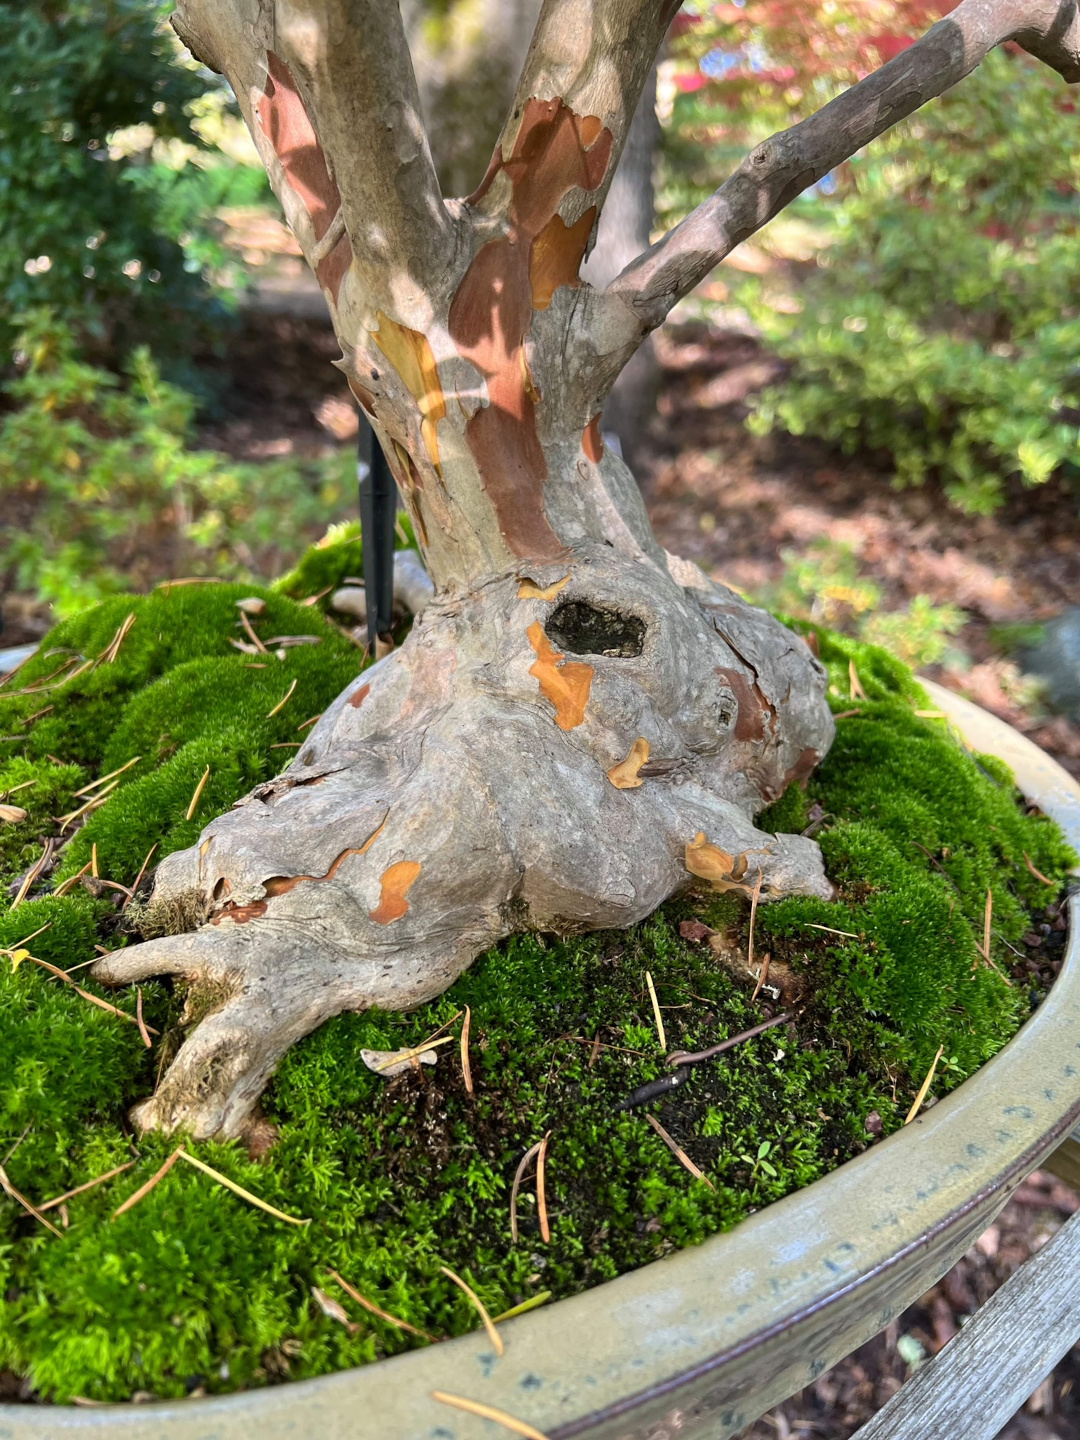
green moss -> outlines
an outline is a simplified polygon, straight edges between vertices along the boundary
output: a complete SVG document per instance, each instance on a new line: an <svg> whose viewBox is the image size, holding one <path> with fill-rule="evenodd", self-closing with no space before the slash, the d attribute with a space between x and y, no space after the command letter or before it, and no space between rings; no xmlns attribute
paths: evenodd
<svg viewBox="0 0 1080 1440"><path fill-rule="evenodd" d="M131 1170L69 1202L69 1226L58 1239L6 1200L0 1207L0 1366L28 1375L46 1398L126 1399L136 1389L177 1396L199 1384L216 1391L324 1373L419 1344L334 1292L332 1267L388 1310L436 1335L475 1329L475 1315L439 1266L464 1274L494 1313L546 1289L562 1297L710 1235L828 1171L866 1146L870 1111L895 1130L939 1044L946 1048L934 1093L951 1089L1010 1038L1037 998L1011 951L1059 888L1073 857L1053 824L1024 811L1002 765L967 755L942 722L913 714L927 702L909 673L882 652L818 632L840 718L835 748L805 789L791 789L761 821L794 832L815 823L838 894L834 902L791 900L758 911L756 945L804 974L809 1000L794 1029L782 1026L708 1064L651 1108L708 1175L715 1190L692 1180L636 1110L617 1108L634 1089L665 1072L643 974L653 974L671 1047L699 1049L762 1019L749 982L721 967L708 947L681 938L679 921L697 918L747 939L747 905L735 896L698 895L671 902L642 926L565 941L519 935L481 957L446 996L412 1014L341 1015L290 1051L263 1102L279 1140L259 1164L236 1145L191 1145L191 1152L310 1227L291 1227L249 1206L182 1162L131 1212L111 1222L112 1211L159 1168L173 1142L142 1138ZM0 788L34 777L32 840L0 852L7 877L41 852L38 837L86 779L142 757L66 848L59 875L80 869L96 841L102 874L129 885L149 848L188 845L208 819L291 757L297 725L322 708L358 668L359 654L308 609L270 592L260 634L319 633L323 642L256 669L231 647L239 588L209 585L107 604L54 632L45 647L98 655L132 609L138 617L117 658L47 694L0 701L15 752L0 772ZM31 962L0 958L0 1154L31 1126L6 1165L14 1185L42 1202L133 1158L123 1112L153 1086L160 1050L146 1051L135 1026L94 1007ZM65 968L118 940L114 905L77 889L66 899L0 900L0 949L47 925L29 948ZM469 1005L475 1095L467 1096L453 1045L434 1069L388 1082L365 1069L359 1051L417 1045ZM551 1245L541 1244L533 1190L526 1185L519 1205L521 1244L511 1244L507 1198L519 1157L547 1131ZM163 983L143 986L144 1010L168 1055L176 1044L183 994ZM352 1336L315 1306L312 1285L332 1291L363 1324ZM986 889L994 891L992 956L1014 985L977 961ZM44 658L19 676L23 689L60 662ZM184 812L207 765L211 773L195 818ZM282 713L268 715L295 677L298 686ZM1051 890L1032 875L1024 856L1055 883ZM131 1015L133 992L110 999ZM22 723L46 702L51 715Z"/></svg>

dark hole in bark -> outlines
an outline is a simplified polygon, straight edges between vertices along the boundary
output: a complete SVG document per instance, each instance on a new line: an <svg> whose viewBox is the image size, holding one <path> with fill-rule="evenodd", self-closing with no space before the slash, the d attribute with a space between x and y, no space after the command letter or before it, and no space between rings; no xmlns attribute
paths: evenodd
<svg viewBox="0 0 1080 1440"><path fill-rule="evenodd" d="M547 636L556 648L579 655L592 654L626 658L640 656L643 648L646 623L635 615L577 600L567 600L557 607L545 626Z"/></svg>

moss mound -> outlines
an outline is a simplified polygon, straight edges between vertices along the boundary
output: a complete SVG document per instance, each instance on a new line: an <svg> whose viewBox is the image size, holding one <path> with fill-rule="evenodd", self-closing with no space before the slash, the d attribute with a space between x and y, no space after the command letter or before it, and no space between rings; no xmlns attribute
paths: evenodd
<svg viewBox="0 0 1080 1440"><path fill-rule="evenodd" d="M968 755L941 721L916 715L927 703L909 673L884 653L819 631L839 719L836 747L805 790L791 789L762 822L787 831L815 826L839 893L836 902L788 901L759 911L754 944L786 986L802 989L799 1018L694 1069L688 1084L641 1108L619 1109L621 1101L665 1072L644 975L653 976L671 1048L699 1050L777 1013L782 999L718 958L703 936L706 924L736 953L747 944L747 906L731 897L684 896L637 928L567 941L521 935L483 956L446 996L408 1016L374 1013L336 1018L289 1053L263 1102L278 1142L258 1161L238 1145L192 1144L190 1152L308 1227L285 1225L181 1163L136 1207L113 1222L111 1213L156 1171L175 1146L156 1137L133 1142L123 1116L176 1043L183 997L162 983L142 987L143 1014L163 1038L148 1052L135 1025L94 1005L17 951L26 935L34 956L68 969L125 940L120 891L46 893L97 855L100 877L129 887L153 844L156 857L193 841L206 821L290 759L309 719L359 670L361 655L316 613L275 591L211 584L110 601L54 630L39 656L0 691L0 793L31 812L22 824L0 826L0 871L8 885L36 861L61 816L87 802L75 792L139 756L61 852L59 866L14 910L10 888L0 900L0 1141L11 1183L38 1204L132 1161L123 1174L48 1211L59 1237L0 1196L0 1364L55 1401L219 1391L324 1373L424 1343L359 1309L334 1285L332 1269L392 1313L437 1336L475 1329L476 1317L441 1265L466 1277L494 1315L548 1291L560 1298L710 1235L842 1163L871 1141L865 1121L876 1110L886 1134L898 1126L940 1045L935 1094L950 1090L1007 1041L1051 980L1058 895L1073 857L1054 825L1025 811L1002 765ZM442 1047L438 1067L388 1081L364 1068L359 1051L416 1046L469 1005L474 1095L467 1095L456 1044ZM552 1241L542 1242L533 1185L523 1186L516 1247L509 1226L509 1190L521 1155L550 1130L546 1180ZM286 649L284 659L237 652L237 599L265 598L259 636L316 635L320 643ZM692 1179L643 1118L653 1112L713 1185ZM987 888L993 891L993 970L978 960ZM322 1312L313 1286L344 1303L355 1328ZM1052 934L1034 953L1023 942L1040 921ZM107 998L132 1017L137 997L124 991ZM191 820L186 811L206 769L210 774ZM136 617L110 660L110 646L130 613ZM867 699L850 699L852 664Z"/></svg>

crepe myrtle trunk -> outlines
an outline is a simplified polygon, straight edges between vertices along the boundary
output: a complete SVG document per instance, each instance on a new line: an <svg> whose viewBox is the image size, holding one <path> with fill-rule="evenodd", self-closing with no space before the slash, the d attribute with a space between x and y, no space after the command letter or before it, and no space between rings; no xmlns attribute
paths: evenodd
<svg viewBox="0 0 1080 1440"><path fill-rule="evenodd" d="M466 200L444 200L435 176L398 7L392 0L181 0L174 22L183 41L231 82L281 202L331 305L346 377L388 454L437 590L405 644L358 678L325 713L290 767L209 825L195 847L168 857L156 872L155 897L207 917L200 929L130 947L99 962L97 977L119 985L161 973L185 977L211 1005L136 1118L143 1127L240 1136L274 1067L291 1044L339 1011L417 1006L439 994L488 946L515 929L573 932L631 924L692 883L773 898L831 892L813 841L758 830L752 817L815 766L834 736L822 668L799 637L657 545L631 474L603 444L598 418L614 380L648 334L725 253L846 156L972 69L992 45L1013 38L1073 80L1080 78L1080 29L1075 0L966 0L916 44L802 124L766 142L689 218L599 290L579 276L641 90L677 4L672 0L545 0L509 115L482 186Z"/></svg>

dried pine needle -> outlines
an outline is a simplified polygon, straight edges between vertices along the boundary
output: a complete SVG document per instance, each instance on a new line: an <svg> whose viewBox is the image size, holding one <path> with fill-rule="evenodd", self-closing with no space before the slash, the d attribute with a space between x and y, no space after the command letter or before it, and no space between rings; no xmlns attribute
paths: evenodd
<svg viewBox="0 0 1080 1440"><path fill-rule="evenodd" d="M543 1433L529 1424L501 1410L467 1398L440 1391L431 1391L431 1397L440 1402L471 1413L481 1418L491 1420L527 1440L549 1440Z"/></svg>
<svg viewBox="0 0 1080 1440"><path fill-rule="evenodd" d="M172 1168L183 1151L182 1145L170 1155L156 1173L137 1190L113 1212L111 1219L114 1220L131 1209L150 1193Z"/></svg>
<svg viewBox="0 0 1080 1440"><path fill-rule="evenodd" d="M512 1186L510 1201L510 1222L512 1243L516 1244L518 1240L517 1209L517 1199L524 1174L529 1162L539 1154L542 1142L536 1142L525 1154L519 1163Z"/></svg>
<svg viewBox="0 0 1080 1440"><path fill-rule="evenodd" d="M55 897L59 898L67 895L92 868L92 861L88 861L78 872L61 883L53 893Z"/></svg>
<svg viewBox="0 0 1080 1440"><path fill-rule="evenodd" d="M541 1141L537 1158L536 1183L537 1206L542 1240L546 1243L550 1243L551 1236L546 1203L546 1182L545 1163L551 1131L549 1130Z"/></svg>
<svg viewBox="0 0 1080 1440"><path fill-rule="evenodd" d="M914 1120L926 1097L935 1074L938 1063L944 1051L944 1046L940 1045L931 1066L905 1119L904 1124L908 1124Z"/></svg>
<svg viewBox="0 0 1080 1440"><path fill-rule="evenodd" d="M42 1204L38 1208L43 1212L63 1204L70 1199L102 1184L133 1167L137 1162L132 1160L109 1171Z"/></svg>
<svg viewBox="0 0 1080 1440"><path fill-rule="evenodd" d="M156 841L148 852L132 885L130 899L136 894L145 874L150 861L158 846ZM129 901L125 901L121 909L126 910Z"/></svg>
<svg viewBox="0 0 1080 1440"><path fill-rule="evenodd" d="M293 1217L277 1209L245 1189L212 1167L181 1149L178 1153L180 1158L220 1183L240 1197L271 1215L288 1223L300 1226L305 1226L311 1223L310 1219Z"/></svg>
<svg viewBox="0 0 1080 1440"><path fill-rule="evenodd" d="M1026 865L1032 875L1044 884L1050 886L1054 885L1054 882L1046 877L1043 873L1036 868L1027 853L1023 851L1023 857Z"/></svg>
<svg viewBox="0 0 1080 1440"><path fill-rule="evenodd" d="M757 980L754 990L751 997L751 1003L755 1002L759 993L767 981L771 960L771 955L766 952Z"/></svg>
<svg viewBox="0 0 1080 1440"><path fill-rule="evenodd" d="M683 1150L654 1116L648 1114L644 1117L680 1162L695 1178L703 1181L710 1189L715 1190L715 1186Z"/></svg>
<svg viewBox="0 0 1080 1440"><path fill-rule="evenodd" d="M143 1017L143 999L141 987L137 987L136 1020L140 1033L147 1049L152 1048L152 1042Z"/></svg>
<svg viewBox="0 0 1080 1440"><path fill-rule="evenodd" d="M464 1082L467 1094L471 1096L474 1092L469 1055L469 1040L471 1021L471 1008L466 1004L465 1011L465 1017L462 1028L460 1044L461 1062Z"/></svg>
<svg viewBox="0 0 1080 1440"><path fill-rule="evenodd" d="M759 869L757 882L752 897L749 930L747 964L748 968L752 967L754 955L754 935L757 909L763 880L763 872Z"/></svg>
<svg viewBox="0 0 1080 1440"><path fill-rule="evenodd" d="M79 798L92 792L113 779L121 775L134 766L143 757L135 756L124 765L113 771L93 781L73 793L73 798Z"/></svg>
<svg viewBox="0 0 1080 1440"><path fill-rule="evenodd" d="M42 1215L36 1207L11 1184L3 1167L0 1165L0 1186L10 1198L14 1200L25 1210L58 1237L63 1238L60 1230Z"/></svg>
<svg viewBox="0 0 1080 1440"><path fill-rule="evenodd" d="M61 832L78 819L103 805L120 783L118 778L107 785L78 809L58 818ZM98 872L94 870L95 877Z"/></svg>
<svg viewBox="0 0 1080 1440"><path fill-rule="evenodd" d="M392 1053L372 1068L376 1071L381 1071L404 1062L420 1058L425 1052L452 1042L453 1037L444 1037L404 1051Z"/></svg>
<svg viewBox="0 0 1080 1440"><path fill-rule="evenodd" d="M518 1305L493 1317L493 1323L498 1324L540 1307L552 1298L552 1291L543 1291Z"/></svg>
<svg viewBox="0 0 1080 1440"><path fill-rule="evenodd" d="M443 1274L459 1287L476 1309L490 1340L498 1355L503 1355L505 1348L501 1337L496 1330L490 1315L475 1291L460 1277L444 1265L440 1267Z"/></svg>
<svg viewBox="0 0 1080 1440"><path fill-rule="evenodd" d="M211 772L211 766L208 764L193 794L185 813L185 820L190 821L193 817Z"/></svg>
<svg viewBox="0 0 1080 1440"><path fill-rule="evenodd" d="M268 713L267 718L271 718L277 714L283 709L295 690L299 679L294 678L285 694L280 702Z"/></svg>
<svg viewBox="0 0 1080 1440"><path fill-rule="evenodd" d="M329 1274L340 1287L357 1303L366 1310L403 1331L407 1332L432 1343L437 1343L435 1337L386 1311L365 1297L348 1283L334 1270L329 1270Z"/></svg>
<svg viewBox="0 0 1080 1440"><path fill-rule="evenodd" d="M29 955L25 957L67 983L83 998L98 1007L121 1018L134 1025L138 1025L136 1018L108 1002L84 990L63 970L40 958ZM157 1029L147 1026L151 1034L158 1034Z"/></svg>
<svg viewBox="0 0 1080 1440"><path fill-rule="evenodd" d="M645 971L645 978L651 1002L661 1050L666 1052L667 1048L665 1030L653 980L650 971Z"/></svg>
<svg viewBox="0 0 1080 1440"><path fill-rule="evenodd" d="M984 911L983 954L985 959L990 962L990 948L993 905L993 892L988 887Z"/></svg>
<svg viewBox="0 0 1080 1440"><path fill-rule="evenodd" d="M854 660L852 658L849 662L849 692L852 698L865 701L869 699L861 683L856 669Z"/></svg>

